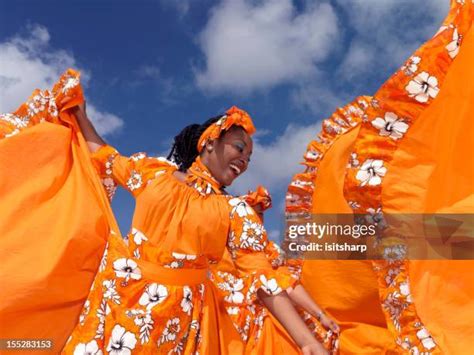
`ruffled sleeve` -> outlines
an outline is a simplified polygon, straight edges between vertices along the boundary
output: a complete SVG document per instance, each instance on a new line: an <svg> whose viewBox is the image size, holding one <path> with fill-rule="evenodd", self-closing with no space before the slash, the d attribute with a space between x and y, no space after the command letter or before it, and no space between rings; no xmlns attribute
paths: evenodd
<svg viewBox="0 0 474 355"><path fill-rule="evenodd" d="M60 78L51 91L36 89L25 103L21 104L16 111L12 113L0 114L0 139L15 136L23 130L30 127L43 122L53 123L73 127L77 127L75 122L70 115L63 113L68 109L82 103L84 99L82 88L80 84L80 73L69 68Z"/></svg>
<svg viewBox="0 0 474 355"><path fill-rule="evenodd" d="M128 157L123 156L114 148L108 145L104 145L91 155L94 166L100 177L104 187L110 200L113 198L117 185L122 186L136 197L140 194L153 179L163 174L170 169L175 170L176 166L171 162L164 158L160 157L149 157L144 153L140 152Z"/></svg>
<svg viewBox="0 0 474 355"><path fill-rule="evenodd" d="M266 231L260 219L254 210L244 199L236 197L228 200L231 207L230 218L230 231L227 246L236 269L238 273L246 281L242 284L249 286L245 293L247 302L253 302L256 298L257 289L261 289L270 295L274 295L278 294L284 290L291 289L296 281L289 273L274 269L266 253L266 249L269 245Z"/></svg>
<svg viewBox="0 0 474 355"><path fill-rule="evenodd" d="M285 253L278 244L270 240L268 240L264 248L264 252L273 269L278 269L278 273L285 273L289 275L298 282L300 278L300 268L301 270L300 260L287 260ZM260 211L257 214L263 224L263 212L270 208L272 205L272 201L271 196L266 188L260 185L259 185L255 191L250 191L242 197L255 211Z"/></svg>

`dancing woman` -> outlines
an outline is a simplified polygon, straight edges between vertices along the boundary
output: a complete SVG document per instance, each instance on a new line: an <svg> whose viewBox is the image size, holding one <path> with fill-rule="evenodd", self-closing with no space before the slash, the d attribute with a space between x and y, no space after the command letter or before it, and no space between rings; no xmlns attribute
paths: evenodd
<svg viewBox="0 0 474 355"><path fill-rule="evenodd" d="M227 248L235 266L251 287L245 294L245 302L252 303L260 299L286 330L304 354L325 354L324 348L313 336L294 308L285 290L293 286L295 280L288 274L274 271L263 250L268 243L266 233L256 213L244 200L227 195L224 189L246 170L252 151L252 141L250 137L256 130L246 112L234 107L221 116L211 119L204 124L187 126L176 138L171 155L178 165L164 159L151 158L142 153L125 158L102 140L87 117L84 104L79 104L74 113L81 130L93 155L93 161L110 196L118 183L132 193L137 201L131 231L126 244L118 235L110 237L99 269L77 325L64 349L64 353L79 353L107 351L178 353L243 353L241 341L230 320L219 308L216 289L207 277L209 266L218 262ZM234 297L239 297L239 286L229 280L225 286ZM190 156L188 150L196 150L198 154Z"/></svg>

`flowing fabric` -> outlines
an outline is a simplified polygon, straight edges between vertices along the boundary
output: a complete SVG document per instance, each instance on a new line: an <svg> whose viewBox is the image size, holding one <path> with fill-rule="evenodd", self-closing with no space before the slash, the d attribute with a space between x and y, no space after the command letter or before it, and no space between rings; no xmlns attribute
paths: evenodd
<svg viewBox="0 0 474 355"><path fill-rule="evenodd" d="M402 68L383 85L366 107L359 128L349 130L336 120L338 112L322 127L327 133L328 127L344 133L333 140L323 134L323 143L331 142L330 150L309 144L306 158L307 170L295 178L289 189L288 213L356 212L379 218L385 213L472 213L473 177L472 158L465 153L472 150L472 94L473 37L472 32L473 2L452 1L450 11L439 32L411 56ZM459 354L472 350L473 279L471 273L465 271L472 267L472 261L382 261L367 263L365 269L356 267L357 261L349 262L308 261L304 264L302 281L313 293L314 298L329 310L338 321L346 321L342 309L351 308L350 314L366 314L359 318L364 328L377 325L380 331L372 334L366 328L361 336L351 337L351 329L342 324L341 353L367 353L396 352ZM329 290L341 290L341 295L331 299ZM357 293L352 292L357 284L361 286ZM315 192L311 199L307 195L311 189ZM353 267L343 270L351 262ZM357 280L365 279L365 284Z"/></svg>
<svg viewBox="0 0 474 355"><path fill-rule="evenodd" d="M78 73L70 70L63 76L51 92L37 90L15 113L0 115L0 214L0 256L2 263L0 274L2 285L0 289L0 331L2 338L17 339L51 339L54 346L50 351L59 353L75 325L95 274L109 234L119 232L103 189L90 161L87 146L68 110L82 101Z"/></svg>
<svg viewBox="0 0 474 355"><path fill-rule="evenodd" d="M301 271L301 282L318 304L337 321L341 329L339 344L341 354L379 354L395 352L395 347L391 335L387 328L379 300L377 281L370 261L326 260L306 260ZM323 130L318 141L309 143L305 158L306 171L295 176L289 188L287 196L287 217L300 219L313 214L353 213L343 195L344 178L353 145L360 129L360 125L371 98L366 96L357 98L354 102L338 110L328 119L323 122Z"/></svg>
<svg viewBox="0 0 474 355"><path fill-rule="evenodd" d="M474 140L472 135L474 130L474 72L472 68L474 61L474 31L472 27L465 35L462 46L445 79L442 89L433 104L421 114L417 122L411 127L409 137L401 143L388 167L388 173L383 186L382 199L386 212L462 214L474 214L474 161L471 153L474 149ZM409 261L409 273L412 291L418 313L444 354L461 354L474 348L474 275L471 271L474 267L474 262L470 260L432 261Z"/></svg>

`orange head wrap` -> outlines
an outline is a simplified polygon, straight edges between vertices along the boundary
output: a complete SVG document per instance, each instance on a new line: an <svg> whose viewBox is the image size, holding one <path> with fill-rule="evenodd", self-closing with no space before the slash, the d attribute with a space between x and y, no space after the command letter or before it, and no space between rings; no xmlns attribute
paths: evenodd
<svg viewBox="0 0 474 355"><path fill-rule="evenodd" d="M199 139L197 147L198 152L201 152L204 147L209 140L213 140L219 138L222 132L227 130L231 127L235 125L242 127L249 135L252 135L256 130L253 123L251 118L246 111L242 110L235 106L233 106L216 122L209 126L202 134Z"/></svg>

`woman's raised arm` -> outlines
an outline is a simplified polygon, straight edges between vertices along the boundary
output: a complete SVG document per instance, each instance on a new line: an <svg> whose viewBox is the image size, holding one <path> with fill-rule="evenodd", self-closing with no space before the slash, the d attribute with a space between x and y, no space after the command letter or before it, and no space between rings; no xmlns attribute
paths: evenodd
<svg viewBox="0 0 474 355"><path fill-rule="evenodd" d="M102 146L107 143L100 137L92 123L88 117L86 111L86 106L85 102L71 108L71 111L75 116L80 127L82 133L88 145L90 152L93 153L98 150Z"/></svg>

